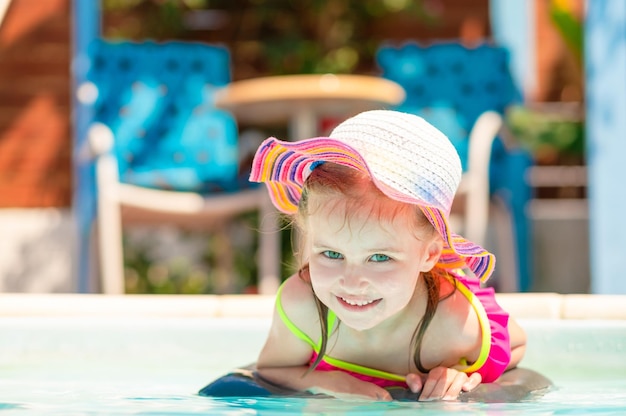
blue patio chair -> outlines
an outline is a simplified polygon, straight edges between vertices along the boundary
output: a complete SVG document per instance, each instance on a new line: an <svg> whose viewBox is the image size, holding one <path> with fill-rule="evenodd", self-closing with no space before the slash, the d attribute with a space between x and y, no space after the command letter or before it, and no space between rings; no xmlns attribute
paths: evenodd
<svg viewBox="0 0 626 416"><path fill-rule="evenodd" d="M122 226L125 222L158 224L173 223L197 230L222 225L226 219L247 211L257 210L260 216L259 253L259 290L263 293L273 293L279 284L279 235L274 212L264 189L249 184L246 171L240 172L238 148L238 126L232 114L214 107L213 93L230 82L230 58L228 50L219 46L195 43L113 42L97 40L90 49L91 65L83 91L92 91L95 95L91 105L93 121L88 133L88 142L96 160L98 258L102 290L106 293L124 293Z"/></svg>
<svg viewBox="0 0 626 416"><path fill-rule="evenodd" d="M521 102L522 98L509 73L507 51L501 47L485 44L471 48L452 42L422 45L412 41L399 45L383 44L377 52L376 59L384 77L402 85L407 92L406 100L396 109L423 116L447 134L456 147L463 163L464 177L459 190L459 199L467 198L461 229L466 237L485 246L488 222L493 221L496 226L498 262L495 281L505 291L528 291L531 286L530 272L532 265L530 241L530 221L525 212L526 206L531 197L531 187L523 180L527 168L532 165L532 156L525 151L505 143L501 134L502 118L508 106Z"/></svg>

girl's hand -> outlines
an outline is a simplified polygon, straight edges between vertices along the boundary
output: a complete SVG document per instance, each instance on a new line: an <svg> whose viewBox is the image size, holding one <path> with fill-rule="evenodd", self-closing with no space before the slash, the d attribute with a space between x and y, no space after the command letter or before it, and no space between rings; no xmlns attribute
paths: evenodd
<svg viewBox="0 0 626 416"><path fill-rule="evenodd" d="M471 391L481 383L482 379L481 374L475 373L469 376L457 370L445 367L436 367L427 374L422 374L412 373L407 375L406 380L412 392L417 393L421 391L419 401L438 400L456 400L461 391Z"/></svg>
<svg viewBox="0 0 626 416"><path fill-rule="evenodd" d="M391 401L392 397L388 391L372 383L358 379L342 371L335 371L321 372L315 372L316 378L320 378L314 387L306 389L310 392L316 394L324 394L345 400L370 399L368 400Z"/></svg>

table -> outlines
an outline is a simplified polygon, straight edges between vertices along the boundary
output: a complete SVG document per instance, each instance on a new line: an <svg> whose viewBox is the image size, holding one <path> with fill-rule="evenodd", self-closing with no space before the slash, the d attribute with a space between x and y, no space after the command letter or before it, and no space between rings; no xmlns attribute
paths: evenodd
<svg viewBox="0 0 626 416"><path fill-rule="evenodd" d="M325 117L345 118L366 110L390 108L401 103L405 97L405 90L398 84L380 77L363 75L339 75L331 74L311 75L300 75L272 76L237 81L216 92L215 99L216 106L231 111L240 123L261 125L280 124L287 124L289 129L289 139L293 141L318 136L319 121Z"/></svg>

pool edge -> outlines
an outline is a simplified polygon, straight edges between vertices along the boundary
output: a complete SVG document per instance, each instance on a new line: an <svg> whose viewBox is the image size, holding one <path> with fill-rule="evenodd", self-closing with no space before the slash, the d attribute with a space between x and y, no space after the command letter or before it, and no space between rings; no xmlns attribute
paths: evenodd
<svg viewBox="0 0 626 416"><path fill-rule="evenodd" d="M85 317L92 316L113 317L124 316L145 317L248 318L272 317L274 297L265 295L112 295L90 294L33 294L5 293L0 295L0 317L75 316ZM501 306L517 319L587 319L626 320L626 295L589 295L546 293L497 293L497 299Z"/></svg>

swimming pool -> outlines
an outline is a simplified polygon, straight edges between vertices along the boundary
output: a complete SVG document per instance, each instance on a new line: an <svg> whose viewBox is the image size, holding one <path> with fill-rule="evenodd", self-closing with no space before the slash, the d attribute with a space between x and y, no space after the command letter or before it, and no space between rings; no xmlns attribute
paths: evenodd
<svg viewBox="0 0 626 416"><path fill-rule="evenodd" d="M232 415L303 414L392 415L414 414L416 410L429 414L444 414L455 410L469 414L626 414L626 297L580 297L519 295L499 298L528 332L529 342L524 366L540 371L554 381L555 387L543 394L518 403L380 403L348 402L326 399L213 399L196 396L198 389L233 368L254 361L268 329L272 300L266 297L227 297L193 296L189 297L147 296L110 297L81 295L0 295L0 411L3 415L168 415L227 414Z"/></svg>

